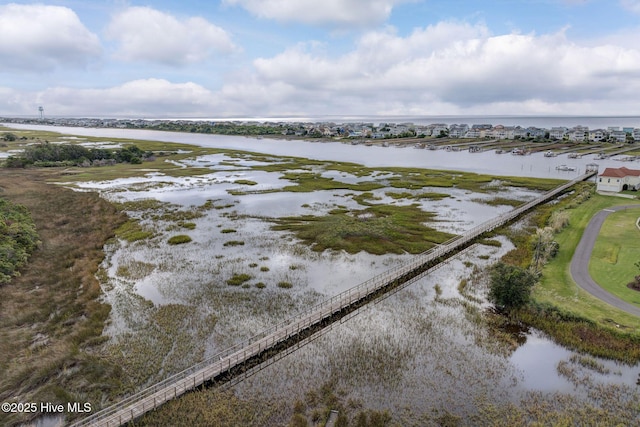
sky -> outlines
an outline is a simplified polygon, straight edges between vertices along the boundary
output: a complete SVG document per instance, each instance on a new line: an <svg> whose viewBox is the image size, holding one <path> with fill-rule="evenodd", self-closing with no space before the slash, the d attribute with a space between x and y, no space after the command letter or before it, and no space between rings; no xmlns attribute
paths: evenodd
<svg viewBox="0 0 640 427"><path fill-rule="evenodd" d="M39 105L49 117L125 117L205 118L339 116L535 115L640 116L640 0L181 0L68 0L0 2L0 116L38 116Z"/></svg>

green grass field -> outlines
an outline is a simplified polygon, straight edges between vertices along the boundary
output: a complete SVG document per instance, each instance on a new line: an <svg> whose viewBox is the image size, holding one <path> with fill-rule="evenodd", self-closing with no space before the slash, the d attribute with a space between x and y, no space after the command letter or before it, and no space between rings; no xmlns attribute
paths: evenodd
<svg viewBox="0 0 640 427"><path fill-rule="evenodd" d="M629 289L627 285L640 271L634 264L640 260L640 232L635 224L640 214L640 208L610 214L603 224L594 248L589 266L589 271L593 279L601 286L609 292L628 302L640 306L640 292Z"/></svg>
<svg viewBox="0 0 640 427"><path fill-rule="evenodd" d="M556 306L562 310L594 321L599 325L640 335L640 318L616 309L600 301L578 287L572 279L570 273L570 262L576 247L586 226L594 214L607 207L619 205L632 204L632 200L594 194L591 198L575 208L570 210L570 225L557 235L556 239L560 246L559 254L547 264L542 271L543 275L539 283L534 290L534 298L537 302L550 304Z"/></svg>

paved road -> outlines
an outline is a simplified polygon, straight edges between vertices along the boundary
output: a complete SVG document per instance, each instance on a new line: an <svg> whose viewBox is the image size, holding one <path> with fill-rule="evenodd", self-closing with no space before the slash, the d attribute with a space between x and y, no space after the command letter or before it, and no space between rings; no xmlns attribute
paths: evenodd
<svg viewBox="0 0 640 427"><path fill-rule="evenodd" d="M617 206L600 211L593 217L587 226L571 260L570 270L573 280L583 289L592 295L613 306L626 312L640 317L640 307L629 303L611 294L598 285L591 277L589 273L589 263L594 246L602 225L608 215L614 212L622 210L640 207L640 204L635 205Z"/></svg>

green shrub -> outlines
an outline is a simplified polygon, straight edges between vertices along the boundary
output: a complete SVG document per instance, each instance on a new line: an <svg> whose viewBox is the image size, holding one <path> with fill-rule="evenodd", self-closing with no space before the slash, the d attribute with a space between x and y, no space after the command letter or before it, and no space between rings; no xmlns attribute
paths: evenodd
<svg viewBox="0 0 640 427"><path fill-rule="evenodd" d="M293 286L290 282L282 281L278 283L277 286L284 289L289 289L293 287Z"/></svg>
<svg viewBox="0 0 640 427"><path fill-rule="evenodd" d="M532 288L537 280L536 276L528 270L500 262L493 266L491 270L491 282L489 296L489 300L498 306L507 310L521 307L529 303Z"/></svg>
<svg viewBox="0 0 640 427"><path fill-rule="evenodd" d="M231 240L233 241L228 241L223 244L223 246L227 247L228 246L241 246L245 244L244 241L239 241Z"/></svg>

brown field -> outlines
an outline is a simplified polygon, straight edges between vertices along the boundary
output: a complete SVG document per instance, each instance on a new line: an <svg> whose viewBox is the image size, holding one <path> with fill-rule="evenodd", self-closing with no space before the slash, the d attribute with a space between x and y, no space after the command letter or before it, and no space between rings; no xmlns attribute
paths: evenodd
<svg viewBox="0 0 640 427"><path fill-rule="evenodd" d="M0 401L64 403L68 401L83 401L100 402L113 391L120 389L119 369L102 358L98 350L103 339L101 335L111 307L96 300L101 292L95 274L104 255L102 249L106 241L114 235L114 230L127 218L95 193L75 192L46 181L60 177L61 170L22 169L18 170L2 169L0 173L0 197L26 206L30 211L37 228L41 244L32 255L22 274L0 289ZM9 425L28 419L28 414L21 416L0 414L0 425Z"/></svg>

